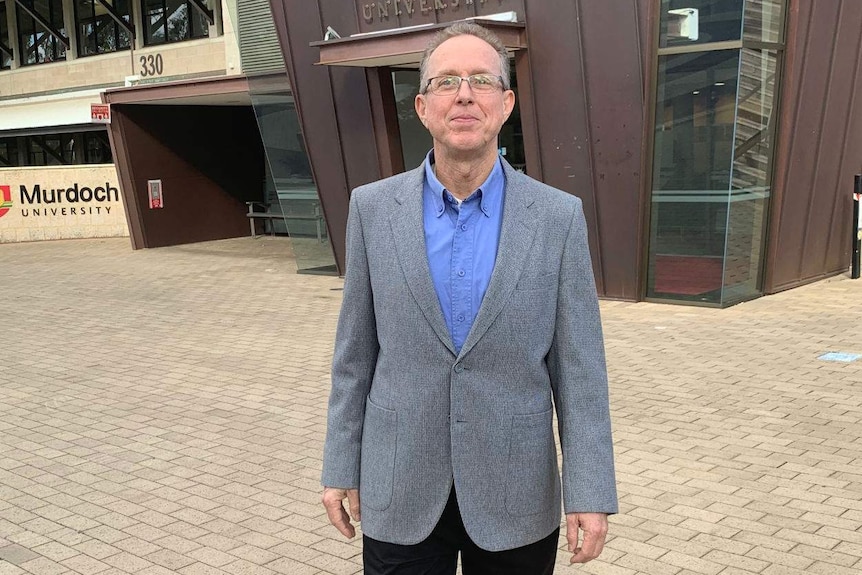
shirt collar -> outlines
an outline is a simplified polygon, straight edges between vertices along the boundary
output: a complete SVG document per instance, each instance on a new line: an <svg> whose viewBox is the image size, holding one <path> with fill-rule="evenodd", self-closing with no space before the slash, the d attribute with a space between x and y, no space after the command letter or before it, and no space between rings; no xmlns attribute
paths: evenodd
<svg viewBox="0 0 862 575"><path fill-rule="evenodd" d="M483 183L467 200L472 199L477 193L479 196L480 208L486 217L490 217L496 207L501 202L505 178L500 158L498 157L490 174ZM445 196L448 192L436 176L433 169L434 161L434 153L433 149L426 155L425 168L425 178L431 193L436 218L442 216L445 210Z"/></svg>

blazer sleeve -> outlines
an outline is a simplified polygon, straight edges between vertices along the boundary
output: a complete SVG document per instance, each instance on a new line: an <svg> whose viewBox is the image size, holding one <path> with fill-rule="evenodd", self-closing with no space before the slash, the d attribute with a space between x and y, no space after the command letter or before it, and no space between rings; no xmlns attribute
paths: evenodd
<svg viewBox="0 0 862 575"><path fill-rule="evenodd" d="M355 191L351 197L348 218L346 241L346 269L342 304L336 335L332 368L332 383L328 409L326 437L324 447L322 482L324 486L348 489L359 487L361 439L365 410L365 402L371 386L379 349L369 267L358 199L358 195Z"/></svg>
<svg viewBox="0 0 862 575"><path fill-rule="evenodd" d="M608 383L602 330L598 302L589 250L586 224L579 199L575 207L560 266L559 290L554 338L548 357L548 365L557 413L562 455L563 503L565 512L597 512L614 513L618 511L609 407Z"/></svg>

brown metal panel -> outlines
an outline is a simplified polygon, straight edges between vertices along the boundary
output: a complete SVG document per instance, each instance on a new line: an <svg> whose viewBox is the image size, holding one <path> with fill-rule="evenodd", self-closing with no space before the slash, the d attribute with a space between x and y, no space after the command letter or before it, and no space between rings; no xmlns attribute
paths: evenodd
<svg viewBox="0 0 862 575"><path fill-rule="evenodd" d="M112 121L108 128L109 140L120 182L120 190L123 197L123 204L133 249L140 249L146 247L146 242L141 217L141 208L138 195L134 193L134 180L133 165L130 159L126 142L126 137L124 128L127 121L122 106L115 106L112 110ZM105 93L102 93L102 101L106 102Z"/></svg>
<svg viewBox="0 0 862 575"><path fill-rule="evenodd" d="M853 102L858 80L858 63L862 55L858 32L862 19L857 2L840 1L816 3L800 0L791 4L787 65L783 90L782 118L777 151L776 174L769 256L765 288L767 292L779 291L844 271L849 263L848 245L850 218L846 212L854 172L862 155L862 143L853 130L858 124L856 106Z"/></svg>
<svg viewBox="0 0 862 575"><path fill-rule="evenodd" d="M638 243L637 252L638 262L636 279L638 300L642 299L646 292L646 279L649 263L649 243L651 208L655 122L655 117L658 55L657 51L659 32L659 0L639 0L638 8L639 35L642 54L641 60L643 84L642 89L644 116L641 135L641 175L639 187L639 219L637 223L637 233Z"/></svg>
<svg viewBox="0 0 862 575"><path fill-rule="evenodd" d="M553 0L541 4L529 3L526 7L530 57L534 84L534 96L542 173L533 175L548 184L578 196L582 199L589 229L589 238L599 294L606 295L601 270L600 247L597 232L597 218L589 152L589 120L587 114L588 103L584 85L583 53L577 1Z"/></svg>
<svg viewBox="0 0 862 575"><path fill-rule="evenodd" d="M353 188L380 178L378 151L375 145L374 129L368 83L364 70L357 70L341 68L328 68L339 133L340 146L343 154L348 188ZM319 0L321 24L316 39L313 28L309 33L313 40L322 40L326 26L332 25L351 34L355 32L356 18L350 11L344 9L345 0ZM320 52L306 42L303 49L312 62Z"/></svg>
<svg viewBox="0 0 862 575"><path fill-rule="evenodd" d="M859 93L862 74L862 3L844 0L841 9L837 42L841 46L836 59L835 72L841 83L850 83L839 97L846 97L846 108L835 106L840 109L833 120L836 133L843 132L843 137L835 142L840 152L835 154L835 171L832 175L831 187L836 190L833 200L831 223L825 246L824 264L827 270L843 270L849 265L852 245L849 238L853 233L851 189L854 175L862 172L862 111Z"/></svg>
<svg viewBox="0 0 862 575"><path fill-rule="evenodd" d="M584 202L599 294L605 298L638 299L638 281L640 201L641 143L643 128L643 102L642 53L636 4L631 0L612 0L598 3L583 1L560 0L526 5L530 58L532 67L543 181L579 196Z"/></svg>
<svg viewBox="0 0 862 575"><path fill-rule="evenodd" d="M805 224L805 238L800 265L799 279L815 277L827 271L825 267L827 242L833 218L840 155L837 145L844 137L835 138L845 132L850 95L843 77L835 72L843 66L842 53L846 59L847 52L840 49L841 42L842 14L839 6L833 14L828 14L828 10L815 10L812 31L812 41L829 34L830 41L819 45L814 43L808 45L817 46L814 60L818 65L809 68L808 80L812 83L822 85L822 100L813 100L818 106L806 105L803 110L810 113L820 108L819 114L811 114L810 121L819 123L816 133L812 133L805 146L796 147L800 151L808 149L811 164L804 167L811 170L807 216ZM805 113L800 119L805 127L809 114ZM858 38L859 30L857 25L853 38ZM819 96L821 92L813 92Z"/></svg>
<svg viewBox="0 0 862 575"><path fill-rule="evenodd" d="M802 5L797 1L790 1L787 5L785 40L786 46L782 68L783 72L780 86L778 118L779 124L775 146L774 173L771 196L767 249L763 287L764 293L772 293L778 290L776 286L779 278L793 276L794 261L785 256L785 244L781 240L784 233L785 192L787 185L791 150L795 137L795 122L798 111L798 101L796 97L802 64L803 47L806 41L808 28L807 23L811 13L809 4Z"/></svg>
<svg viewBox="0 0 862 575"><path fill-rule="evenodd" d="M600 3L585 1L580 2L582 40L585 69L584 81L589 103L589 149L593 164L593 191L595 198L600 264L605 296L629 300L638 299L639 240L638 227L641 205L640 183L642 166L641 156L644 119L643 84L637 0L607 0Z"/></svg>

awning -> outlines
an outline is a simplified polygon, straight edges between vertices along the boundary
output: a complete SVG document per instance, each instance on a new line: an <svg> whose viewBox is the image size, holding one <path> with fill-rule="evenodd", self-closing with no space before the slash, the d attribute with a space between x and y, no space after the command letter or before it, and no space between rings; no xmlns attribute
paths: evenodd
<svg viewBox="0 0 862 575"><path fill-rule="evenodd" d="M320 48L320 61L316 64L323 65L366 67L417 67L425 48L436 33L452 23L430 24L356 35L346 38L315 42L311 46ZM472 20L494 32L505 45L511 56L516 52L527 48L525 24L521 22L504 22L493 20L474 19Z"/></svg>

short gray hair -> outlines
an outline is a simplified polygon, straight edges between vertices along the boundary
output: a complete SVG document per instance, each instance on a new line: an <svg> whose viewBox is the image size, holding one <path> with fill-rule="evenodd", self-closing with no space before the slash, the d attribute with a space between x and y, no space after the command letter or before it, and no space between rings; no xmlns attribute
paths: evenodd
<svg viewBox="0 0 862 575"><path fill-rule="evenodd" d="M427 83L427 62L431 55L441 44L450 39L458 36L467 35L474 36L488 43L498 54L500 58L500 73L504 90L508 90L510 86L510 62L505 46L496 34L484 27L475 23L467 21L459 21L443 29L436 34L424 51L420 64L420 83L419 92L424 94Z"/></svg>

